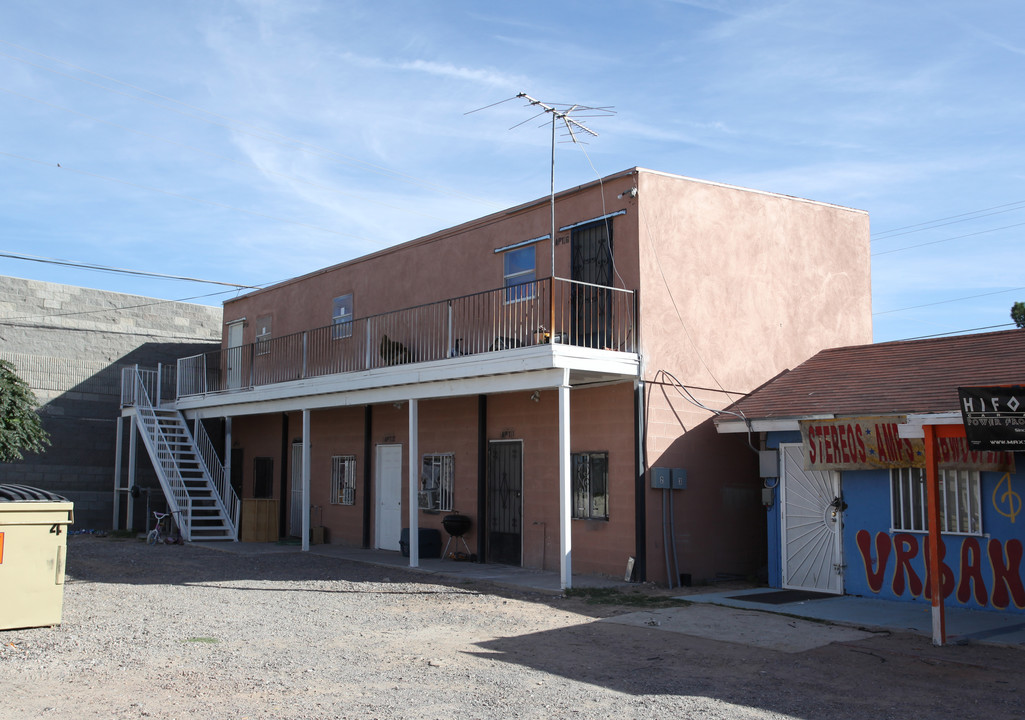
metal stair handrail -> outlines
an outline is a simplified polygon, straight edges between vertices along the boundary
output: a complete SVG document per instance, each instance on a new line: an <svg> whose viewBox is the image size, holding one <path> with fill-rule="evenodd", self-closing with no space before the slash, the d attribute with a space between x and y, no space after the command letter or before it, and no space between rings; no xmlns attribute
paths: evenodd
<svg viewBox="0 0 1025 720"><path fill-rule="evenodd" d="M205 473L211 481L215 491L215 496L230 527L233 540L238 540L240 509L240 500L232 487L214 446L201 421L197 422L191 435L195 446L198 451L197 455Z"/></svg>
<svg viewBox="0 0 1025 720"><path fill-rule="evenodd" d="M164 434L146 388L145 383L138 368L124 368L124 373L131 376L132 396L135 412L140 415L145 427L147 420L152 421L154 428L141 433L143 438L156 462L157 475L172 513L175 513L179 529L186 540L191 540L191 500L178 466L176 455Z"/></svg>

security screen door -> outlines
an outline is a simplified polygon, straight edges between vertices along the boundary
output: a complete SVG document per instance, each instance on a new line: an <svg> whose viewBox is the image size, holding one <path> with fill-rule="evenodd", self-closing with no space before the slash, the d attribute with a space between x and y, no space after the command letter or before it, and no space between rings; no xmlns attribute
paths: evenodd
<svg viewBox="0 0 1025 720"><path fill-rule="evenodd" d="M492 441L489 446L488 469L488 511L487 526L488 558L490 562L519 566L522 559L522 441Z"/></svg>
<svg viewBox="0 0 1025 720"><path fill-rule="evenodd" d="M843 593L843 575L841 535L842 523L840 477L839 472L805 470L802 444L780 444L783 467L780 491L783 533L782 552L782 584L784 588L799 589L839 594Z"/></svg>

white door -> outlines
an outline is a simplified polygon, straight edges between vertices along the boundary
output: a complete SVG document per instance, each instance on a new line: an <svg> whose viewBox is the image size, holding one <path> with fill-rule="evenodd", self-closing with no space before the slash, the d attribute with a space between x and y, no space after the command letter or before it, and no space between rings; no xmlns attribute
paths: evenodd
<svg viewBox="0 0 1025 720"><path fill-rule="evenodd" d="M303 463L303 443L293 443L291 455L291 481L290 504L290 518L289 535L302 538L303 487L303 479L302 475Z"/></svg>
<svg viewBox="0 0 1025 720"><path fill-rule="evenodd" d="M227 332L228 340L225 360L227 372L227 389L240 389L242 380L243 352L242 348L244 321L229 323Z"/></svg>
<svg viewBox="0 0 1025 720"><path fill-rule="evenodd" d="M378 445L376 455L376 496L375 547L387 550L400 550L400 541L402 524L401 513L402 455L402 445Z"/></svg>
<svg viewBox="0 0 1025 720"><path fill-rule="evenodd" d="M842 506L839 472L805 470L802 444L781 444L780 449L783 467L780 489L783 534L782 543L782 584L784 588L799 589L841 594L843 590L842 537Z"/></svg>

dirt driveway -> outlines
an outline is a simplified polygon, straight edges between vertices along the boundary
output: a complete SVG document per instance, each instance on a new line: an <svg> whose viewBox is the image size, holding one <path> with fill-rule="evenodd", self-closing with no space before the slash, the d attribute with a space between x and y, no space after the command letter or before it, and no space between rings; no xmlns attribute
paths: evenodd
<svg viewBox="0 0 1025 720"><path fill-rule="evenodd" d="M903 634L855 633L848 628L821 626L826 643L806 649L713 639L715 623L734 624L730 609L695 606L658 607L665 593L635 594L593 604L585 597L564 598L481 585L447 584L414 573L299 553L242 556L191 546L147 546L135 540L73 536L69 541L64 621L60 627L0 632L0 671L3 677L2 718L435 718L442 720L485 718L872 718L946 718L995 720L1025 716L1025 655L1021 649L979 645L932 647L927 638ZM786 636L789 618L755 613L750 637L761 627ZM675 617L673 631L656 618Z"/></svg>

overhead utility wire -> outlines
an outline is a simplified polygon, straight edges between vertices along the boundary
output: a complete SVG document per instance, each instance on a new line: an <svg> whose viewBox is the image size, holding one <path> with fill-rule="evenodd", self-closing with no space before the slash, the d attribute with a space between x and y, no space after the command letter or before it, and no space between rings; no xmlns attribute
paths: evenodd
<svg viewBox="0 0 1025 720"><path fill-rule="evenodd" d="M883 311L874 312L872 316L893 313L933 306L942 304L946 304L995 295L1025 290L1025 287L1017 287L1004 290L996 291L935 302Z"/></svg>
<svg viewBox="0 0 1025 720"><path fill-rule="evenodd" d="M1025 200L1010 203L951 216L879 232L873 235L872 239L881 241L904 235L959 223L981 218L1013 211L1025 207Z"/></svg>
<svg viewBox="0 0 1025 720"><path fill-rule="evenodd" d="M992 228L962 235L927 242L905 247L888 250L870 254L873 257L890 254L903 251L947 242L981 235L1002 230L1025 226L1025 222L994 228Z"/></svg>
<svg viewBox="0 0 1025 720"><path fill-rule="evenodd" d="M66 171L88 177L95 178L170 196L247 214L283 223L295 225L306 228L385 246L388 244L381 241L298 221L283 218L214 201L183 194L116 178L67 167L59 163L47 162L12 153L0 151L0 155Z"/></svg>
<svg viewBox="0 0 1025 720"><path fill-rule="evenodd" d="M195 111L225 122L219 122L146 100L137 96L55 70L7 53L0 52L2 56L44 71L136 100L166 110L210 124L243 133L264 140L288 145L305 152L338 162L342 162L436 192L466 199L499 208L499 203L481 198L400 172L372 164L314 144L292 138L283 134L238 121L88 69L1 39L1 43L132 89Z"/></svg>
<svg viewBox="0 0 1025 720"><path fill-rule="evenodd" d="M996 325L973 328L934 334L901 339L893 342L899 342L926 339L955 335L959 335L974 332L1014 326L1015 322Z"/></svg>
<svg viewBox="0 0 1025 720"><path fill-rule="evenodd" d="M382 202L369 197L359 195L303 178L264 168L254 163L242 161L194 146L135 129L88 114L16 92L9 89L0 87L0 91L49 107L124 131L179 147L242 167L255 169L264 174L271 175L366 202L377 204L390 209L436 220L442 219L437 216Z"/></svg>
<svg viewBox="0 0 1025 720"><path fill-rule="evenodd" d="M172 300L155 299L151 302L130 305L63 313L10 317L0 317L0 324L8 324L14 321L45 320L76 316L118 312L173 303L181 303L227 294L235 291L228 289L205 294Z"/></svg>
<svg viewBox="0 0 1025 720"><path fill-rule="evenodd" d="M206 284L225 286L235 289L259 289L261 287L213 280L208 280L191 277L112 267L89 263L78 262L0 251L0 257L56 265L120 274L185 281Z"/></svg>

